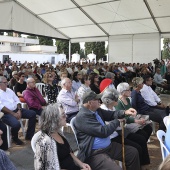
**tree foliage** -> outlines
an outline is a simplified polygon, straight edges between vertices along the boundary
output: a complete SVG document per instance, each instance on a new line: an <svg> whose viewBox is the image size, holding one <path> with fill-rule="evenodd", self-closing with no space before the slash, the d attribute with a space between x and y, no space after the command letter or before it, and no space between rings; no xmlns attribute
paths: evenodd
<svg viewBox="0 0 170 170"><path fill-rule="evenodd" d="M87 55L91 53L92 53L92 50L95 55L96 53L96 59L98 60L104 56L105 54L105 42L86 42L85 45L85 54Z"/></svg>
<svg viewBox="0 0 170 170"><path fill-rule="evenodd" d="M71 54L73 54L77 52L80 54L80 43L72 43L71 46Z"/></svg>
<svg viewBox="0 0 170 170"><path fill-rule="evenodd" d="M84 49L80 49L80 53L78 54L80 54L80 58L86 58Z"/></svg>
<svg viewBox="0 0 170 170"><path fill-rule="evenodd" d="M57 53L61 53L60 54L62 53L66 54L67 59L69 55L69 42L65 40L56 40L57 52Z"/></svg>
<svg viewBox="0 0 170 170"><path fill-rule="evenodd" d="M170 44L170 38L165 38L163 41L164 46L163 47L162 55L162 59L170 59L170 46L169 48Z"/></svg>
<svg viewBox="0 0 170 170"><path fill-rule="evenodd" d="M69 41L65 40L56 40L57 52L58 53L63 53L63 51L65 55L66 54L67 59L69 55ZM72 43L71 46L71 54L73 54L77 52L80 53L80 44L78 43Z"/></svg>
<svg viewBox="0 0 170 170"><path fill-rule="evenodd" d="M39 41L39 44L42 45L46 45L53 46L53 42L52 38L46 37L38 37Z"/></svg>
<svg viewBox="0 0 170 170"><path fill-rule="evenodd" d="M26 37L32 39L37 39L39 37L36 36L30 35Z"/></svg>

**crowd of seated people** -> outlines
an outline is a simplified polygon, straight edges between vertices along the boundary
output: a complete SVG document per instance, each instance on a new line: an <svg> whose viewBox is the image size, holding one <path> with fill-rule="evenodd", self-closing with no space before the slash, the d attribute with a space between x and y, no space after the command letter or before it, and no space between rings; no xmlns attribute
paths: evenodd
<svg viewBox="0 0 170 170"><path fill-rule="evenodd" d="M146 64L132 63L100 63L60 63L55 67L48 63L38 66L37 63L24 63L19 66L14 62L9 65L0 64L0 107L1 111L5 113L2 118L2 122L12 127L11 131L13 140L18 145L22 145L23 143L18 137L18 133L20 126L19 119L24 118L29 119L26 140L30 140L35 132L36 114L40 116L43 112L47 105L57 103L62 105L67 116L66 120L68 124L71 120L71 119L80 113L83 104L84 109L96 112L99 108L93 99L83 102L83 96L89 93L91 90L100 95L104 94L106 89L115 89L117 88L121 95L118 100L118 106L116 107L117 100L116 101L111 98L100 99L100 103L107 105L107 100L111 100L112 107L116 108L116 114L122 119L121 111L119 114L117 111L122 110L127 110L133 107L139 114L149 115L151 120L159 123L159 129L166 131L166 129L163 123L163 119L169 112L168 108L161 103L158 97L154 100L155 104L153 105L147 102L146 88L155 95L154 91L149 89L152 84L152 80L155 76L154 69L151 63ZM135 167L137 167L149 164L150 162L147 146L147 142L153 129L147 124L141 131L141 129L135 132L135 134L128 134L125 139L125 144L130 145L135 157L133 157L136 161ZM118 149L121 142L120 131L119 127L120 123L119 118L113 115L112 119L118 120L115 128L115 124L109 126L114 126L114 130L102 134L96 129L97 136L94 138L93 134L87 132L88 136L93 136L94 142L103 135L107 138L109 136L114 132L119 133L119 137L116 137L110 140L105 140L109 143L116 143L112 150L116 145ZM167 85L169 81L168 77L170 70L168 65L167 68L163 62L162 62L164 72L163 73L162 78L167 78ZM35 85L37 83L44 83L45 96L42 95ZM129 123L145 124L145 120L136 120L130 116L126 116L127 123L132 118L134 121ZM79 121L76 126L80 133L86 133L86 130L79 126ZM129 83L126 89L120 90L120 84L125 83L123 82ZM90 160L86 160L89 165L93 167L98 167L98 161L94 165ZM29 110L21 108L21 103L25 102L28 106ZM92 146L95 154L96 148L100 147L100 144L96 143ZM132 82L134 88L131 95L129 85ZM126 165L129 169L133 169L134 165L130 165L127 160ZM105 117L102 117L103 121L99 121L103 127L105 125ZM113 159L121 160L118 155L114 155ZM130 102L128 97L132 96L132 101ZM131 109L127 114L133 114ZM96 159L92 153L92 160ZM140 81L138 81L136 77L140 77ZM99 169L105 167L103 164ZM47 96L47 101L43 98ZM142 152L140 148L145 148ZM106 131L109 129L106 125ZM89 151L86 152L90 156ZM116 165L115 168L120 169ZM121 103L124 106L120 107ZM84 161L84 158L79 160ZM102 111L100 116L103 115ZM108 108L104 110L110 110ZM91 127L90 123L89 131ZM136 155L136 150L138 154Z"/></svg>

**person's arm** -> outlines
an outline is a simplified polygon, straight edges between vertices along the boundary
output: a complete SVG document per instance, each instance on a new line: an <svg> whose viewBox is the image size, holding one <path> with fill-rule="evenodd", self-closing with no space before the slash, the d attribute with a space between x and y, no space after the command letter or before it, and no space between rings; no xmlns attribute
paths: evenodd
<svg viewBox="0 0 170 170"><path fill-rule="evenodd" d="M29 107L30 108L31 107L37 109L41 109L42 107L40 103L35 101L39 100L36 98L37 97L32 94L30 94L32 93L27 90L26 89L23 93L23 96L25 100Z"/></svg>
<svg viewBox="0 0 170 170"><path fill-rule="evenodd" d="M61 103L63 103L69 106L73 107L77 106L77 101L75 99L69 98L71 97L66 94L68 93L62 93L62 94L58 96L58 101Z"/></svg>
<svg viewBox="0 0 170 170"><path fill-rule="evenodd" d="M152 91L154 91L150 88L149 88L145 85L144 85L141 91L141 94L145 101L149 106L156 106L157 104L157 102L153 100Z"/></svg>
<svg viewBox="0 0 170 170"><path fill-rule="evenodd" d="M10 110L4 106L1 110L4 114L10 114L15 117L19 120L20 119L20 115L19 114L14 112Z"/></svg>
<svg viewBox="0 0 170 170"><path fill-rule="evenodd" d="M77 165L83 170L91 170L91 169L89 165L80 161L73 153L70 153L70 154L74 161L76 165Z"/></svg>

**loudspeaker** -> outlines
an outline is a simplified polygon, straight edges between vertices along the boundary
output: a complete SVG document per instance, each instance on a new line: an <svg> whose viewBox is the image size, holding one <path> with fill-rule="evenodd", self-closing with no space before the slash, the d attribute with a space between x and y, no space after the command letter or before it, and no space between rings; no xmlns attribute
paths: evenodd
<svg viewBox="0 0 170 170"><path fill-rule="evenodd" d="M107 56L105 56L107 55L103 56L103 61L107 61Z"/></svg>
<svg viewBox="0 0 170 170"><path fill-rule="evenodd" d="M9 55L3 55L3 64L6 64L4 63L9 62Z"/></svg>

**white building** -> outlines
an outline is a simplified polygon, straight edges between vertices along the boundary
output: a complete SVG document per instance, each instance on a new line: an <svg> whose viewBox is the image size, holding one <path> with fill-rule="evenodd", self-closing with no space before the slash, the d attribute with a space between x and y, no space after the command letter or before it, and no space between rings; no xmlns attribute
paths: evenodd
<svg viewBox="0 0 170 170"><path fill-rule="evenodd" d="M21 61L21 63L25 62L25 61L29 62L33 62L34 61L39 63L48 62L53 63L51 64L56 64L60 61L61 62L66 61L66 56L62 54L56 54L57 48L56 46L51 46L39 45L39 40L37 39L32 39L20 37L2 36L0 36L0 61L3 62L6 60L9 60L10 57L12 61Z"/></svg>

